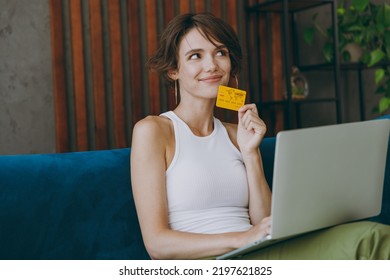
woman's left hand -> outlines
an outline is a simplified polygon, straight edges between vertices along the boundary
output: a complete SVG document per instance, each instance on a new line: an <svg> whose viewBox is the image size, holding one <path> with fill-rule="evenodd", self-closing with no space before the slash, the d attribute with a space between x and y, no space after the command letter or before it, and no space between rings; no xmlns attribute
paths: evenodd
<svg viewBox="0 0 390 280"><path fill-rule="evenodd" d="M242 153L248 153L257 152L260 144L266 132L266 126L262 119L259 117L256 105L254 104L246 104L238 110L238 117L237 140L238 144Z"/></svg>

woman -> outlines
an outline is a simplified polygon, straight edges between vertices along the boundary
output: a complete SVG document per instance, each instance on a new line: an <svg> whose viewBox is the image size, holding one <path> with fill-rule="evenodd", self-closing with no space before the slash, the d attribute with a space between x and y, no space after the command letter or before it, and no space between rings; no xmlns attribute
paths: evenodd
<svg viewBox="0 0 390 280"><path fill-rule="evenodd" d="M260 152L258 148L266 132L266 126L259 117L255 104L246 104L238 110L238 124L223 123L214 117L214 108L219 85L229 85L240 71L241 49L237 38L232 28L223 21L209 14L188 14L179 16L171 21L162 35L159 49L149 62L149 66L160 73L167 82L174 85L176 94L180 93L180 102L174 110L157 116L149 116L134 125L131 160L132 187L143 238L147 250L152 259L192 259L207 258L225 253L259 239L270 232L270 218L271 192L265 179ZM247 258L294 258L298 255L280 255L281 249L277 246L294 246L299 241L291 241L251 254ZM308 249L301 258L319 258ZM317 239L306 235L304 244L309 244ZM329 257L321 251L321 256Z"/></svg>

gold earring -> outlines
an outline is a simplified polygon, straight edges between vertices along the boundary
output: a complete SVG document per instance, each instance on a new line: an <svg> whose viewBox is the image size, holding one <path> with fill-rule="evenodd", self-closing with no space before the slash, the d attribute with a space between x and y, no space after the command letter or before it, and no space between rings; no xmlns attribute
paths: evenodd
<svg viewBox="0 0 390 280"><path fill-rule="evenodd" d="M175 96L176 106L178 103L178 91L177 86L178 80L176 79L174 83L175 92Z"/></svg>

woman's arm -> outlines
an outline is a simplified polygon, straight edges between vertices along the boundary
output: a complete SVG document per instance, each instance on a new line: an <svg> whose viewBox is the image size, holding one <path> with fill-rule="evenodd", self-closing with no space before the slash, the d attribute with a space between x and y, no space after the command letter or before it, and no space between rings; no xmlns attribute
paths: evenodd
<svg viewBox="0 0 390 280"><path fill-rule="evenodd" d="M237 143L240 149L247 172L247 177L249 188L249 213L252 225L259 224L262 220L271 215L271 192L265 177L259 146L266 132L266 127L263 121L259 118L256 106L255 104L248 104L239 109L238 116L239 122L237 128Z"/></svg>
<svg viewBox="0 0 390 280"><path fill-rule="evenodd" d="M181 232L170 229L168 221L168 210L165 180L165 173L167 166L166 154L168 142L170 141L170 137L167 133L169 127L156 117L149 117L136 124L133 131L133 136L131 152L131 174L133 194L144 242L147 250L151 257L155 259L196 259L219 255L237 248L264 236L267 232L263 228L242 233L210 234L198 234Z"/></svg>

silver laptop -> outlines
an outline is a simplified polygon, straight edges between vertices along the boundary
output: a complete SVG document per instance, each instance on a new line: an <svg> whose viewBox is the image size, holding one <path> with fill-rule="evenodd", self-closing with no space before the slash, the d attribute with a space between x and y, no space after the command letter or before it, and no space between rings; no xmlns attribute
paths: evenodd
<svg viewBox="0 0 390 280"><path fill-rule="evenodd" d="M276 139L273 181L272 207L271 211L272 223L271 234L263 239L220 256L216 259L226 259L245 254L258 249L304 233L340 224L379 215L381 210L383 187L390 127L390 119L385 119L301 129L279 132Z"/></svg>

